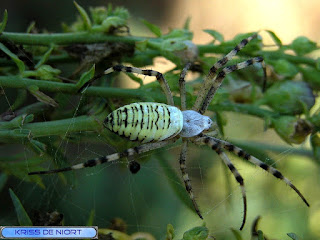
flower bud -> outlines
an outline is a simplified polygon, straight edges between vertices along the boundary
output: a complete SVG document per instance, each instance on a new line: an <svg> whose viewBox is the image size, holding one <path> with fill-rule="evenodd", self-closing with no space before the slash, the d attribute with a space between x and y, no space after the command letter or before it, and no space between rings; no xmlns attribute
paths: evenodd
<svg viewBox="0 0 320 240"><path fill-rule="evenodd" d="M285 141L290 144L301 144L312 131L313 126L312 125L309 121L302 119L297 119L296 117L292 116L282 116L280 117L272 120L272 123L275 130L281 138Z"/></svg>
<svg viewBox="0 0 320 240"><path fill-rule="evenodd" d="M197 47L193 42L189 40L173 39L166 39L168 40L164 40L161 47L161 51L163 55L164 56L176 64L180 65L184 65L189 62L193 62L197 60L199 52Z"/></svg>
<svg viewBox="0 0 320 240"><path fill-rule="evenodd" d="M303 113L305 109L309 109L314 105L315 101L315 97L312 92L312 90L306 82L285 81L281 82L275 84L267 90L260 102L260 104L265 104L269 106L274 110L282 114L291 114L289 115L299 114Z"/></svg>

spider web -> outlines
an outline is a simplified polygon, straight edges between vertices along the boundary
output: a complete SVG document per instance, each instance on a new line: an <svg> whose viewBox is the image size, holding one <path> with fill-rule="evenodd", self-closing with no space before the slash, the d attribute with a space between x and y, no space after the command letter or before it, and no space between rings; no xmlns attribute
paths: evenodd
<svg viewBox="0 0 320 240"><path fill-rule="evenodd" d="M16 215L8 194L9 186L14 191L29 215L34 220L35 211L44 214L57 211L63 215L64 225L86 225L93 212L94 216L93 225L97 225L101 228L108 228L113 218L121 218L127 226L128 233L141 232L149 232L158 239L165 236L166 226L169 222L173 225L178 236L195 226L204 224L195 213L182 203L170 186L170 182L174 182L184 189L183 181L177 182L164 174L164 170L158 162L165 158L170 161L170 165L180 176L178 163L179 153L179 146L174 146L154 151L135 158L141 165L141 171L133 176L127 168L128 160L124 159L92 168L60 174L46 175L41 176L45 189L27 181L27 176L23 181L11 176L2 191L2 195L6 196L1 207L2 214L0 225L17 225ZM241 191L231 175L221 161L213 151L204 147L191 146L189 150L189 157L187 163L187 168L192 181L193 189L198 203L211 234L220 239L233 236L229 228L236 229L240 227L243 211ZM258 215L263 215L263 221L269 223L274 221L281 226L279 232L272 230L273 236L282 236L283 231L291 232L296 223L288 220L302 215L305 208L293 191L261 170L238 159L229 155L245 180L248 202L248 217L244 233L248 235L252 221ZM56 155L46 168L51 169L55 168L55 162L59 161L59 152L66 156L69 166L89 159L110 154L122 150L123 146L118 146L106 141L100 134L95 133L94 141L81 140L92 136L92 132L78 132L79 141L74 141L68 137L70 133L68 129L62 138L58 139L49 137L49 146L56 146ZM226 136L235 137L239 136L243 139L271 141L275 136L269 132L261 135L262 123L254 119L242 118L229 113L228 118L229 124L226 128ZM36 156L29 148L15 145L2 145L0 152L3 157L19 152L21 160L29 170L30 159ZM285 175L294 180L295 184L299 186L299 177L283 168L292 166L286 160L291 151L288 147L288 150L272 157ZM4 89L2 104L11 109L12 101L11 94ZM74 104L75 109L72 119L76 121L81 98L75 100L70 96L70 105ZM251 125L251 131L247 130Z"/></svg>

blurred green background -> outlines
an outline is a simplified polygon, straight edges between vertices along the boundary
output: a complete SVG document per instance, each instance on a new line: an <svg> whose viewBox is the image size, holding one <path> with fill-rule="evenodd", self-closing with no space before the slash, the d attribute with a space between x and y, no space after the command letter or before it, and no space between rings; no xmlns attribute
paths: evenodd
<svg viewBox="0 0 320 240"><path fill-rule="evenodd" d="M0 217L0 225L17 225L16 215L8 191L12 187L30 216L35 211L48 212L57 211L64 214L64 225L85 225L92 210L95 212L94 225L101 227L108 227L112 218L121 217L127 224L129 233L140 231L149 232L157 238L164 238L167 223L173 224L178 235L195 226L203 224L197 215L185 207L174 193L169 184L172 179L167 178L159 164L162 158L170 159L174 168L178 171L179 148L174 148L167 151L161 150L141 160L142 170L136 175L132 175L127 169L125 164L118 163L65 174L68 183L63 182L57 175L43 177L46 188L42 189L35 185L10 177L1 192ZM289 239L285 233L294 232L303 239L320 239L320 204L319 171L318 164L310 158L294 154L291 146L286 144L271 130L263 132L263 122L255 118L231 113L224 113L228 122L224 132L228 140L246 141L270 144L283 147L283 152L269 155L276 161L277 168L296 185L312 205L308 209L292 190L283 183L258 168L245 163L235 157L231 158L239 170L245 181L248 201L248 220L242 235L248 240L251 223L256 216L262 216L259 226L270 239ZM188 16L192 17L191 28L194 33L196 43L203 43L207 40L201 29L212 28L222 32L227 40L240 32L255 31L261 29L270 29L276 32L284 42L288 42L297 36L303 35L317 41L320 33L318 29L320 17L316 10L320 8L318 1L272 1L259 2L253 1L207 1L198 2L171 1L148 1L77 1L86 9L90 6L105 6L110 3L116 6L125 6L131 14L130 27L132 35L145 36L145 29L138 20L142 18L159 26L166 32L167 28L180 27ZM211 235L219 239L235 239L229 228L240 228L243 209L240 189L214 152L204 147L192 147L187 165L197 200ZM9 15L6 31L24 32L31 21L35 21L37 28L55 32L61 31L61 22L72 23L77 13L72 1L43 1L35 0L23 1L1 0L0 5L0 13L7 8ZM61 147L69 158L73 156L75 162L81 162L96 156L106 155L117 150L101 140L99 145L88 142L83 145L63 142ZM22 159L26 162L34 155L24 147L15 145L0 146L0 156L19 151ZM13 100L3 95L0 98L2 112ZM86 137L86 133L78 133L82 137ZM162 61L156 64L165 65Z"/></svg>

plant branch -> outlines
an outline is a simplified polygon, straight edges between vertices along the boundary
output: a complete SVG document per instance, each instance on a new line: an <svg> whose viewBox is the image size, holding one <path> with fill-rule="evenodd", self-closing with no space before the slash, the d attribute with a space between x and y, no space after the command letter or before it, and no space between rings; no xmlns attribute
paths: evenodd
<svg viewBox="0 0 320 240"><path fill-rule="evenodd" d="M54 33L44 34L46 33L37 34L19 33L3 32L0 36L0 40L8 40L12 41L16 44L37 45L42 45L49 46L53 44L58 45L65 45L79 43L90 43L111 42L115 42L134 43L139 41L150 40L155 40L155 39L144 37L122 36L117 36L109 35L102 33L83 32L67 33Z"/></svg>
<svg viewBox="0 0 320 240"><path fill-rule="evenodd" d="M0 76L0 86L4 88L21 88L26 89L30 86L33 85L38 87L40 91L59 92L70 94L81 94L77 93L78 89L75 84L49 81L39 80L35 80L27 78L22 78L18 76ZM150 95L138 89L127 89L108 87L96 87L92 86L85 90L82 94L88 96L111 97L120 97L124 99L132 98L143 99L150 99Z"/></svg>

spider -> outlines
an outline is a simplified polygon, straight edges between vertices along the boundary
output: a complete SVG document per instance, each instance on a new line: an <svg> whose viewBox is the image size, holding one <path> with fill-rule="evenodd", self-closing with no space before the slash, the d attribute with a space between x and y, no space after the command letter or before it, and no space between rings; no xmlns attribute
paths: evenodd
<svg viewBox="0 0 320 240"><path fill-rule="evenodd" d="M279 171L247 153L240 148L228 142L205 133L212 127L213 121L207 116L203 115L207 109L216 92L226 75L234 71L245 68L255 63L260 63L263 67L265 78L266 76L265 65L262 57L255 57L237 64L225 67L223 66L231 59L244 47L253 39L257 37L257 33L242 40L236 47L214 64L206 77L191 111L186 109L185 75L192 64L188 63L181 72L179 81L181 104L181 110L174 106L173 97L171 91L167 82L161 73L153 70L142 70L138 68L117 65L105 70L103 74L108 74L115 71L117 72L134 73L149 76L155 76L162 88L167 100L167 104L148 102L133 103L119 108L109 114L104 121L103 125L111 131L121 136L124 136L133 141L138 140L142 145L130 148L122 152L89 160L83 163L64 168L45 171L30 172L29 175L55 173L91 167L108 162L114 161L124 157L129 157L143 153L166 146L175 142L182 137L182 146L179 163L185 187L193 204L195 210L199 217L203 219L202 215L196 202L189 177L187 171L186 163L188 144L193 143L197 145L206 145L217 153L229 169L240 186L242 193L244 211L240 230L242 230L246 222L247 208L247 201L244 180L225 152L226 151L234 154L241 158L254 164L273 175L275 177L282 180L294 190L308 207L310 205L297 188L292 184L290 180L283 176ZM141 166L136 162L132 161L130 169L133 173L137 172Z"/></svg>

